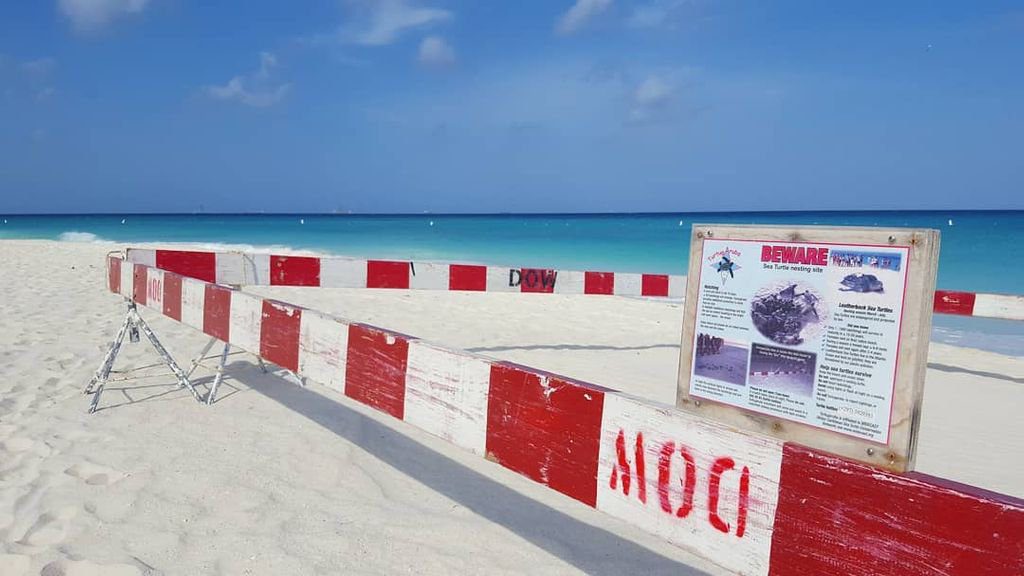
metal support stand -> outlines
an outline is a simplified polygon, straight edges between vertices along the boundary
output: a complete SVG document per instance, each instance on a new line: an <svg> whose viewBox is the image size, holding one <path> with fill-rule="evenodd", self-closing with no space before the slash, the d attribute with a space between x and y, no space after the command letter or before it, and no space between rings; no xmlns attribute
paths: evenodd
<svg viewBox="0 0 1024 576"><path fill-rule="evenodd" d="M186 376L191 376L194 371L201 365L202 361L206 359L206 355L218 340L212 336L208 343L204 347L196 358L192 360L190 368Z"/></svg>
<svg viewBox="0 0 1024 576"><path fill-rule="evenodd" d="M210 406L215 400L217 391L223 379L227 359L230 349L230 343L225 343L217 368L215 377L206 398L205 403Z"/></svg>
<svg viewBox="0 0 1024 576"><path fill-rule="evenodd" d="M84 390L85 394L94 394L89 409L89 413L94 413L98 407L100 398L126 334L128 334L131 342L139 342L139 333L140 328L146 336L150 343L178 379L179 387L187 387L197 401L201 401L200 395L189 380L189 375L182 370L159 341L153 331L138 313L135 301L129 301L125 320L99 368Z"/></svg>

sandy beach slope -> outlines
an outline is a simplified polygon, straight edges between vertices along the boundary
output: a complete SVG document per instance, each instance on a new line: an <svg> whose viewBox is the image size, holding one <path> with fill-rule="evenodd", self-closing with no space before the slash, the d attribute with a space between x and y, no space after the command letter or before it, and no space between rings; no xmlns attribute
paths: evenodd
<svg viewBox="0 0 1024 576"><path fill-rule="evenodd" d="M99 413L88 416L82 391L123 318L123 301L105 290L102 256L114 246L37 241L0 241L0 575L269 574L723 574L722 570L660 540L314 384L304 389L278 370L262 375L248 355L233 356L219 403L200 407L166 375L109 384ZM667 403L673 403L682 311L679 303L606 297L291 289L259 289L259 292L442 343L568 375ZM920 471L1024 497L1024 426L1015 410L1024 405L1024 360L935 344L930 355L918 464ZM143 310L171 353L183 363L204 345L206 337L192 329ZM140 367L158 361L145 344L125 346L117 368ZM201 370L198 382L208 384L212 371Z"/></svg>

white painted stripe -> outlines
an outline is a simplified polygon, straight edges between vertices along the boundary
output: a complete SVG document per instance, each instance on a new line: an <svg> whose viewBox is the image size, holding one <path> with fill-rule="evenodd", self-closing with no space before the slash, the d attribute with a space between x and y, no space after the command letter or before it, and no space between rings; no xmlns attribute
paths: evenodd
<svg viewBox="0 0 1024 576"><path fill-rule="evenodd" d="M404 420L434 435L479 455L484 455L486 443L487 405L490 377L490 363L480 358L444 349L416 340L409 343L406 377Z"/></svg>
<svg viewBox="0 0 1024 576"><path fill-rule="evenodd" d="M244 285L270 285L270 254L248 253L242 255L242 260Z"/></svg>
<svg viewBox="0 0 1024 576"><path fill-rule="evenodd" d="M217 252L215 259L215 275L217 283L227 285L241 285L245 283L243 263L243 254L239 252Z"/></svg>
<svg viewBox="0 0 1024 576"><path fill-rule="evenodd" d="M488 266L486 280L486 291L491 292L520 292L520 288L518 285L514 286L510 286L510 276L517 279L519 276L518 269L514 269Z"/></svg>
<svg viewBox="0 0 1024 576"><path fill-rule="evenodd" d="M129 299L133 298L134 280L134 262L123 261L121 265L121 278L120 291L121 295Z"/></svg>
<svg viewBox="0 0 1024 576"><path fill-rule="evenodd" d="M583 294L585 287L585 272L577 271L558 271L556 277L556 281L554 289L554 293L559 294Z"/></svg>
<svg viewBox="0 0 1024 576"><path fill-rule="evenodd" d="M661 407L620 394L605 393L598 477L597 508L660 536L681 547L690 549L730 570L743 574L766 575L768 571L772 532L777 504L783 442L771 438L739 433L732 429L684 413L667 406ZM731 457L736 467L720 474L718 514L728 526L728 534L711 525L709 507L711 470L715 459ZM679 517L687 466L681 452L684 446L692 457L696 470L691 510L683 517ZM740 478L744 467L749 468L749 494L745 533L740 537L736 535ZM645 465L646 504L639 497L635 450L638 434L642 434ZM631 481L628 495L624 494L624 470L620 468L616 445L621 430ZM668 475L660 483L659 466L665 446L669 446ZM659 488L666 490L669 512L663 511ZM616 490L610 486L613 473L618 475Z"/></svg>
<svg viewBox="0 0 1024 576"><path fill-rule="evenodd" d="M367 264L366 260L331 258L320 260L321 266L320 275L321 287L342 288L366 288Z"/></svg>
<svg viewBox="0 0 1024 576"><path fill-rule="evenodd" d="M229 329L230 343L247 351L256 354L260 353L262 310L262 299L254 295L248 294L238 290L232 290L231 295Z"/></svg>
<svg viewBox="0 0 1024 576"><path fill-rule="evenodd" d="M186 277L182 277L182 295L181 318L182 323L203 331L205 292L206 282Z"/></svg>
<svg viewBox="0 0 1024 576"><path fill-rule="evenodd" d="M415 262L411 268L409 280L411 289L438 290L448 290L449 286L449 265L445 264L422 262Z"/></svg>
<svg viewBox="0 0 1024 576"><path fill-rule="evenodd" d="M630 273L620 273L616 272L614 276L614 295L637 296L642 295L642 274Z"/></svg>
<svg viewBox="0 0 1024 576"><path fill-rule="evenodd" d="M973 310L973 316L989 317L1016 320L1024 320L1024 297L1020 296L987 294L977 294Z"/></svg>
<svg viewBox="0 0 1024 576"><path fill-rule="evenodd" d="M674 275L669 275L669 282L668 297L671 298L680 299L685 297L686 285L686 276Z"/></svg>
<svg viewBox="0 0 1024 576"><path fill-rule="evenodd" d="M302 375L320 383L339 392L344 392L348 343L348 325L342 321L312 310L303 310L300 322L299 357L299 371Z"/></svg>
<svg viewBox="0 0 1024 576"><path fill-rule="evenodd" d="M156 310L162 314L163 308L164 282L164 272L159 269L151 267L147 269L147 288L146 292L147 306Z"/></svg>
<svg viewBox="0 0 1024 576"><path fill-rule="evenodd" d="M128 248L126 251L126 259L131 262L142 264L153 267L156 267L156 250L148 249L144 249Z"/></svg>

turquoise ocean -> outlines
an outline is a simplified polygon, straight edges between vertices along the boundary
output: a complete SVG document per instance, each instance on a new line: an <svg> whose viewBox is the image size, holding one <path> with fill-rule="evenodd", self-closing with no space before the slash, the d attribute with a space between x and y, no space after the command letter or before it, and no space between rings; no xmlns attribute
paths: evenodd
<svg viewBox="0 0 1024 576"><path fill-rule="evenodd" d="M1024 252L1024 211L888 211L884 212L810 212L622 214L364 215L337 214L23 215L0 216L0 239L29 238L84 242L151 243L200 243L212 248L272 248L364 257L456 261L501 265L632 272L685 274L687 266L690 228L693 223L717 223L926 227L942 231L938 287L943 289L1014 294L1024 294L1024 266L1013 263L1017 253ZM1024 357L1024 322L936 316L933 339Z"/></svg>

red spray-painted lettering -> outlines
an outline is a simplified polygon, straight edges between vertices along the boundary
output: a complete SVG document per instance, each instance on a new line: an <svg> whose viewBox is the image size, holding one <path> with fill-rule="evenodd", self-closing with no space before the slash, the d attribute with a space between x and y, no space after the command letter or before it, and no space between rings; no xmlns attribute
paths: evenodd
<svg viewBox="0 0 1024 576"><path fill-rule="evenodd" d="M622 469L622 490L625 495L629 495L631 482L630 466L625 449L625 438L624 431L620 430L616 440L617 465L613 467L610 479L610 488L616 491L619 477L619 469ZM638 498L642 503L646 503L645 459L644 454L643 433L637 433L635 449L636 471L638 490Z"/></svg>
<svg viewBox="0 0 1024 576"><path fill-rule="evenodd" d="M682 481L683 489L683 501L675 513L678 518L686 518L693 509L693 500L696 482L696 467L695 460L685 446L680 446L680 451L685 463L685 475ZM672 513L671 504L669 500L669 488L671 473L671 462L675 449L674 442L668 441L662 447L659 462L659 497L661 509L668 513Z"/></svg>
<svg viewBox="0 0 1024 576"><path fill-rule="evenodd" d="M150 277L148 281L147 286L147 302L157 302L161 301L163 294L162 282L157 278Z"/></svg>
<svg viewBox="0 0 1024 576"><path fill-rule="evenodd" d="M660 448L658 462L658 493L660 509L679 518L687 518L693 510L698 471L695 458L689 449L684 445L677 446L673 441L665 441ZM637 433L634 451L635 466L631 466L626 449L626 434L621 428L615 441L616 457L609 480L611 490L617 490L621 479L622 493L628 497L634 478L637 484L637 496L641 503L646 503L646 476L644 439L642 433ZM737 468L732 457L725 456L715 459L709 472L707 501L708 521L716 530L728 534L732 527L719 513L722 474ZM744 537L749 504L749 468L745 466L741 469L738 487L738 505L735 534L739 538ZM682 475L679 480L682 487L682 502L674 509L671 501L672 461L676 454L680 455L683 461Z"/></svg>

